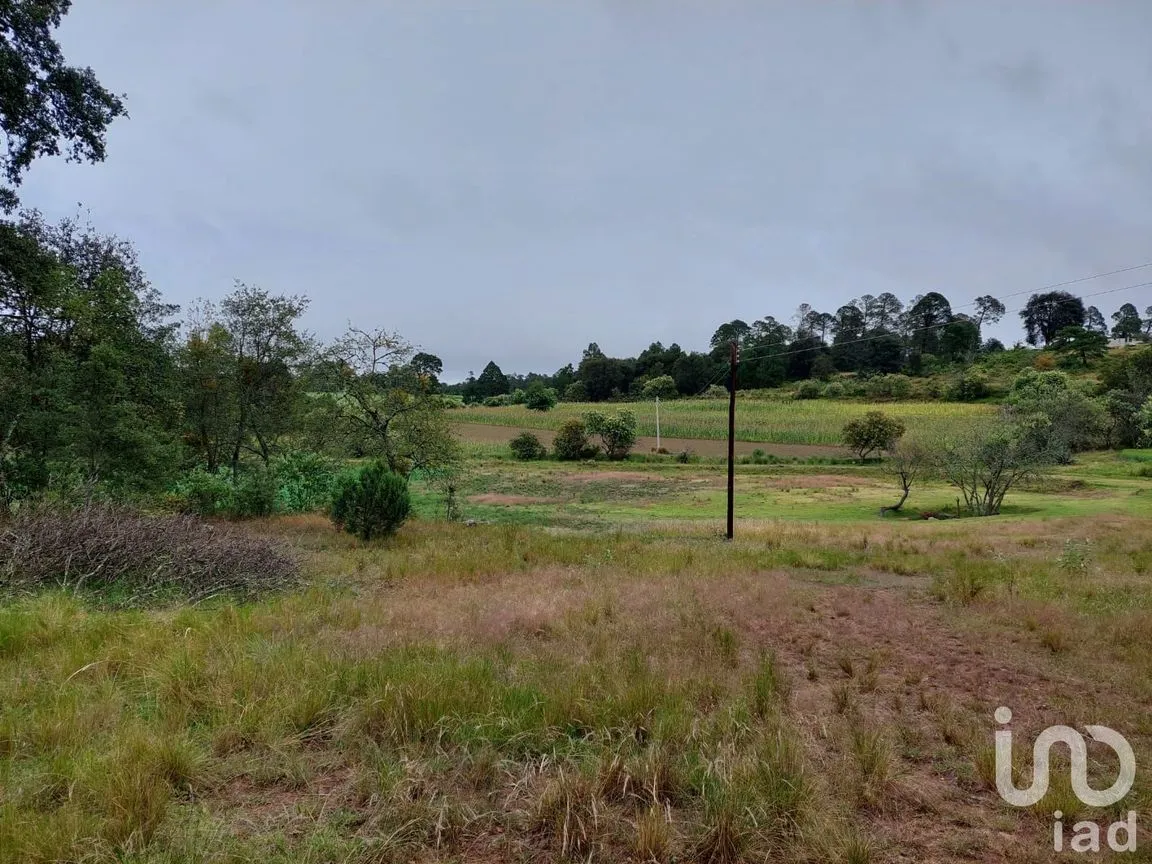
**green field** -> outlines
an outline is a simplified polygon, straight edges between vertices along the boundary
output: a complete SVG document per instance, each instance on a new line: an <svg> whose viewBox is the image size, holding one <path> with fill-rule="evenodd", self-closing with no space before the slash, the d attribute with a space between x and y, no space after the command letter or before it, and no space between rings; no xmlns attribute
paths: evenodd
<svg viewBox="0 0 1152 864"><path fill-rule="evenodd" d="M739 441L784 444L815 445L837 445L845 423L871 410L880 410L903 421L911 432L937 433L953 427L955 423L992 415L995 406L962 403L920 402L871 403L819 400L766 400L741 397L737 401L736 436ZM656 407L654 401L618 404L560 403L550 412L535 412L520 406L494 407L464 407L452 410L451 417L455 422L554 430L563 422L591 410L609 411L627 409L637 416L639 436L656 435ZM720 439L727 436L727 400L693 399L662 402L660 406L660 432L670 438Z"/></svg>

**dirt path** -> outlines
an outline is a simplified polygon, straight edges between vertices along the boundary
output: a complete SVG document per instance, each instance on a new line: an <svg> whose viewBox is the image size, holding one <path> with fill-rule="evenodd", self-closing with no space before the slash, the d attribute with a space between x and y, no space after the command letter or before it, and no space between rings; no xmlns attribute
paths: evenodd
<svg viewBox="0 0 1152 864"><path fill-rule="evenodd" d="M749 455L758 449L768 454L783 458L808 458L812 457L843 458L849 454L843 448L825 445L776 444L771 443L736 441L735 448L736 455ZM524 431L533 433L547 446L551 446L554 433L548 430L469 423L455 424L456 432L463 440L481 443L506 443ZM673 453L688 449L701 456L724 456L727 452L727 442L722 440L661 437L661 447ZM650 452L656 449L656 438L647 436L637 438L636 452Z"/></svg>

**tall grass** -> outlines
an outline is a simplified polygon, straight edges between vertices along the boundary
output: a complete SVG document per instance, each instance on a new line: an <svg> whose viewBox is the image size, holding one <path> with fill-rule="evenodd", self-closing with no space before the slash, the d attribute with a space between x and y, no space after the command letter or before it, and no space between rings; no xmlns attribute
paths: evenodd
<svg viewBox="0 0 1152 864"><path fill-rule="evenodd" d="M960 403L926 402L863 403L831 401L785 401L739 398L736 416L736 437L740 441L803 445L838 445L844 424L872 410L880 410L902 420L910 431L932 433L947 430L957 422L981 418L994 412L994 406ZM660 403L661 435L668 438L720 439L727 436L727 402L722 400L688 399ZM593 409L603 410L604 406L587 403L562 403L547 413L530 411L522 406L460 408L452 411L450 417L456 422L555 430L565 421ZM656 411L654 402L636 402L627 406L637 417L639 435L656 435Z"/></svg>

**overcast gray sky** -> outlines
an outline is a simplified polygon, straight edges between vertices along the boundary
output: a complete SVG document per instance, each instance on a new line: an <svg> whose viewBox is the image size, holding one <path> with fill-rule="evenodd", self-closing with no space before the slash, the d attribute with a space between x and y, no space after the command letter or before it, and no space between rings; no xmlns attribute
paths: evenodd
<svg viewBox="0 0 1152 864"><path fill-rule="evenodd" d="M595 339L608 354L632 355L654 340L702 349L717 324L733 318L790 317L800 301L828 311L863 293L943 291L958 306L985 292L1001 295L1152 259L1152 3L1145 1L770 2L766 0L476 0L472 2L336 0L206 0L180 4L142 0L77 0L60 34L70 62L93 65L103 83L126 96L130 115L110 130L108 162L96 167L41 161L24 184L24 202L61 217L83 202L98 227L135 240L151 279L173 302L221 297L236 279L313 298L305 325L323 337L335 336L348 321L388 326L443 358L450 379L495 359L505 371L554 371ZM1148 306L1152 292L1144 288L1094 299L1106 316L1125 300ZM1148 270L1076 287L1082 294L1152 279ZM1015 319L996 333L1009 342L1021 335Z"/></svg>

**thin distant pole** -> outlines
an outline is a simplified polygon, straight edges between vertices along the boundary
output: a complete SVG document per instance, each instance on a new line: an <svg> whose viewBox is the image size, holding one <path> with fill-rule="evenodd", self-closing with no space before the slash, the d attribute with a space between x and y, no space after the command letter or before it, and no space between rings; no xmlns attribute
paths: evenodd
<svg viewBox="0 0 1152 864"><path fill-rule="evenodd" d="M733 340L730 345L729 396L728 461L727 490L727 525L726 538L730 540L734 537L734 443L737 369L739 357L737 341Z"/></svg>
<svg viewBox="0 0 1152 864"><path fill-rule="evenodd" d="M657 395L655 399L656 407L656 428L657 450L659 452L661 448L660 416L660 401Z"/></svg>

